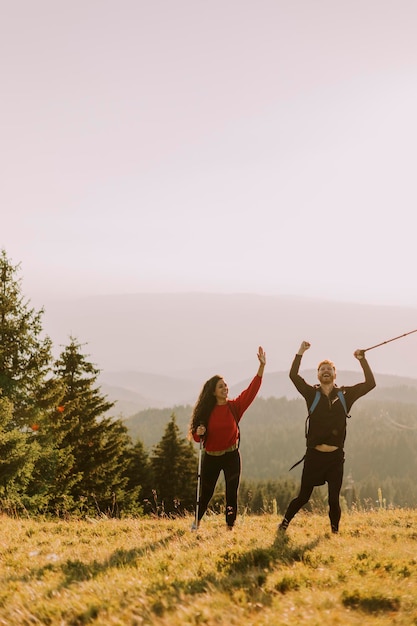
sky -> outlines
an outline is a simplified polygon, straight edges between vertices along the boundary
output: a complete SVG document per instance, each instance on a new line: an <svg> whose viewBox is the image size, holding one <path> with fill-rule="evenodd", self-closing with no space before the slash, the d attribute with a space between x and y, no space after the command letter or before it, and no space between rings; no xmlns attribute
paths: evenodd
<svg viewBox="0 0 417 626"><path fill-rule="evenodd" d="M417 307L414 273L416 252L415 240L417 136L417 3L413 0L286 0L10 0L2 0L0 21L1 97L0 200L3 210L0 244L14 264L20 264L25 294L40 298L148 292L189 292L283 294L368 303Z"/></svg>

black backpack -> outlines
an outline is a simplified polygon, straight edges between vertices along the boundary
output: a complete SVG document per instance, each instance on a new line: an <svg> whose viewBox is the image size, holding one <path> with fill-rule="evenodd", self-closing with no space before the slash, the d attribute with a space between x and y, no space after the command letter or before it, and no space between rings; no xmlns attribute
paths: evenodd
<svg viewBox="0 0 417 626"><path fill-rule="evenodd" d="M308 433L308 425L311 415L315 409L321 397L321 393L318 388L316 391L315 397L309 409L305 424L305 434L306 440ZM341 389L337 389L337 394L342 405L347 418L350 418L350 415L348 415L346 401L343 393ZM298 465L305 459L305 454L301 459L292 466L289 471L290 471Z"/></svg>

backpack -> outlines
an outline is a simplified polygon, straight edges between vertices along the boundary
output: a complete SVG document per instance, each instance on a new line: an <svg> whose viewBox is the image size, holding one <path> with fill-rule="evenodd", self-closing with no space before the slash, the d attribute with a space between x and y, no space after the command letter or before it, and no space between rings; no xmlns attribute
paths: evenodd
<svg viewBox="0 0 417 626"><path fill-rule="evenodd" d="M305 434L306 440L308 433L308 426L309 420L311 415L315 409L321 397L321 393L319 389L316 389L316 393L313 401L309 408L308 413L305 424ZM348 415L346 401L343 393L341 389L337 389L337 394L345 412L346 418L350 418L350 415ZM290 471L304 460L305 456L301 459L292 466L289 471Z"/></svg>
<svg viewBox="0 0 417 626"><path fill-rule="evenodd" d="M315 409L321 397L321 393L318 388L316 391L315 397L309 409L305 424L305 433L306 439L308 432L308 423L311 415ZM337 395L343 407L346 417L350 419L350 415L348 415L346 401L343 393L341 389L337 389Z"/></svg>

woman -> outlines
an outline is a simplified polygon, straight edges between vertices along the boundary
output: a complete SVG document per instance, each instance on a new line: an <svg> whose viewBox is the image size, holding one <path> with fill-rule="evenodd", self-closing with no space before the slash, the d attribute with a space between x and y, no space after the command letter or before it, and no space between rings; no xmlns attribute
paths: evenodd
<svg viewBox="0 0 417 626"><path fill-rule="evenodd" d="M229 530L233 528L237 514L237 495L241 471L241 461L239 449L239 423L244 413L253 401L257 394L261 385L266 358L263 348L259 346L258 353L259 367L257 373L247 389L234 400L228 400L228 386L222 377L218 375L214 376L205 383L201 391L190 420L189 437L198 442L203 439L205 450L201 471L201 493L199 503L198 524L203 516L213 495L220 472L224 472L226 488L226 523ZM194 522L191 530L198 530Z"/></svg>

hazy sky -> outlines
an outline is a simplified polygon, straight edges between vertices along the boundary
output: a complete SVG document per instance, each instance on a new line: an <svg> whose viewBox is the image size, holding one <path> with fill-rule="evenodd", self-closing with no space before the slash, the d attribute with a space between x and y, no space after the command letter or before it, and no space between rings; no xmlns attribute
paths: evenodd
<svg viewBox="0 0 417 626"><path fill-rule="evenodd" d="M154 291L189 291L274 293L417 306L415 282L417 183L417 1L411 0L98 0L2 0L0 27L1 77L1 203L3 216L0 243L14 263L21 263L25 294L52 296Z"/></svg>

